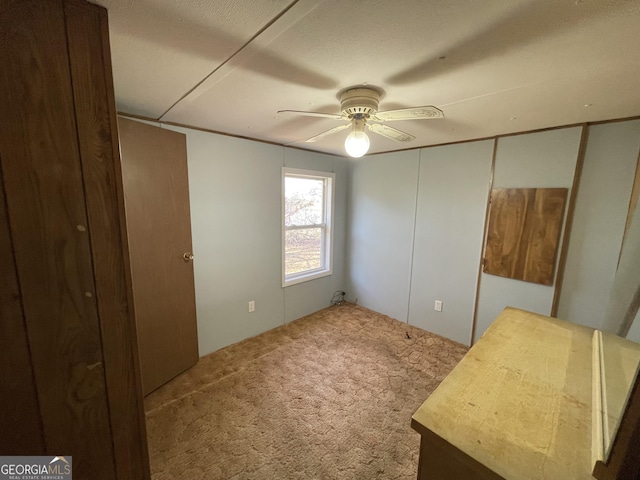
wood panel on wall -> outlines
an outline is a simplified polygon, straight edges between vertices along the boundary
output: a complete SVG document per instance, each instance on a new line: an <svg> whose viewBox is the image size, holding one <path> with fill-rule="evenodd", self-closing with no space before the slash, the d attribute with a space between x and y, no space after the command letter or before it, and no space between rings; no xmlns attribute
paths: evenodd
<svg viewBox="0 0 640 480"><path fill-rule="evenodd" d="M489 221L487 241L484 258L484 273L546 285L552 285L566 199L568 190L564 188L540 188L512 189L501 188L491 190L491 209Z"/></svg>
<svg viewBox="0 0 640 480"><path fill-rule="evenodd" d="M128 304L130 287L126 274L126 252L122 246L122 198L118 194L118 159L110 64L106 58L106 10L79 0L28 0L3 4L0 29L0 162L2 189L0 228L3 297L1 302L3 333L16 335L11 358L3 347L2 371L12 371L9 395L2 394L0 407L3 411L19 395L25 414L34 415L29 425L31 438L24 438L19 425L2 423L2 454L6 453L4 442L14 437L23 442L21 454L73 455L73 477L104 480L149 478L148 457L144 440L144 415L136 369L135 332Z"/></svg>
<svg viewBox="0 0 640 480"><path fill-rule="evenodd" d="M107 390L117 478L136 480L149 475L148 454L142 390L141 386L131 284L129 254L127 247L123 191L117 129L117 115L114 98L106 10L94 5L83 3L66 3L65 8L69 54L81 160L96 286L100 293L96 300L99 313Z"/></svg>
<svg viewBox="0 0 640 480"><path fill-rule="evenodd" d="M8 222L2 177L0 176L0 358L0 417L0 454L5 455L41 455L45 454L43 434L29 351L26 328L20 295L11 237Z"/></svg>
<svg viewBox="0 0 640 480"><path fill-rule="evenodd" d="M66 58L67 44L64 13L61 5L53 2L26 2L12 5L2 13L7 25L2 41L8 59L3 58L2 107L2 165L11 231L13 238L31 354L47 449L55 445L63 454L74 456L74 471L80 476L109 479L115 475L109 420L91 257L69 68ZM92 465L103 464L101 471L92 472ZM95 448L88 448L88 438Z"/></svg>

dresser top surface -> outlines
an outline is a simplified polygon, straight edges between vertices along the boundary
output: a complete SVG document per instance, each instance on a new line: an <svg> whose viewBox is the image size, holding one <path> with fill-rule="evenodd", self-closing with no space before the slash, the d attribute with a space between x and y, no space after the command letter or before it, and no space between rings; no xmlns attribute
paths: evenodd
<svg viewBox="0 0 640 480"><path fill-rule="evenodd" d="M450 374L414 414L412 424L417 431L429 430L506 479L591 479L592 379L592 329L513 308L506 308Z"/></svg>

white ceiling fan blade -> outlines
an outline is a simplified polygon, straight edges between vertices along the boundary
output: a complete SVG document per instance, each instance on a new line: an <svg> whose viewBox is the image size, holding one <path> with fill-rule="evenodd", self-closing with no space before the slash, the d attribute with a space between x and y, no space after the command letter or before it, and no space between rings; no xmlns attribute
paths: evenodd
<svg viewBox="0 0 640 480"><path fill-rule="evenodd" d="M412 135L401 131L383 124L367 124L368 129L373 132L396 141L401 142L408 142L413 140L416 138Z"/></svg>
<svg viewBox="0 0 640 480"><path fill-rule="evenodd" d="M281 110L276 113L282 113L289 114L289 113L301 115L319 117L324 118L328 118L338 120L347 120L348 118L341 114L330 114L319 112L304 111L290 110Z"/></svg>
<svg viewBox="0 0 640 480"><path fill-rule="evenodd" d="M443 111L433 106L419 106L421 107L416 107L401 109L378 112L370 118L374 120L383 121L410 120L442 118L444 117Z"/></svg>
<svg viewBox="0 0 640 480"><path fill-rule="evenodd" d="M351 124L344 124L346 125L341 125L328 130L308 139L304 141L310 143L312 143L323 137L346 129L351 127Z"/></svg>

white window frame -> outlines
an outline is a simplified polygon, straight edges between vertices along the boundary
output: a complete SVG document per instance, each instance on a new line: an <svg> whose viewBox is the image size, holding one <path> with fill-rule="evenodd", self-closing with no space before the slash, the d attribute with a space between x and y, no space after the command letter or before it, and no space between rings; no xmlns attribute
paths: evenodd
<svg viewBox="0 0 640 480"><path fill-rule="evenodd" d="M286 287L326 276L331 275L333 266L333 230L335 173L282 167L282 190L281 194L282 202L281 206L282 246L282 288ZM324 189L323 222L319 224L307 225L285 226L285 177L297 177L324 180ZM323 252L320 268L289 275L285 274L286 247L285 243L287 231L305 228L324 228L323 243Z"/></svg>

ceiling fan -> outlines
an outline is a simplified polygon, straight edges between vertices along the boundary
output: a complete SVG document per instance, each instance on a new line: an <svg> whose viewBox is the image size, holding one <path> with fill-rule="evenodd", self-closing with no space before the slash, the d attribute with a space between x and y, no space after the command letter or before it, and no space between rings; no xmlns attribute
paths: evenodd
<svg viewBox="0 0 640 480"><path fill-rule="evenodd" d="M384 122L403 120L413 120L443 118L444 114L441 110L433 106L422 106L378 112L378 107L383 91L377 87L367 86L357 86L342 90L339 94L341 114L330 114L319 112L288 110L282 110L277 113L289 113L348 121L351 122L333 128L312 137L304 141L312 143L326 136L349 128L353 128L345 142L345 149L348 155L357 158L366 154L371 143L365 132L365 127L372 132L399 142L409 142L416 138L412 135L384 124Z"/></svg>

